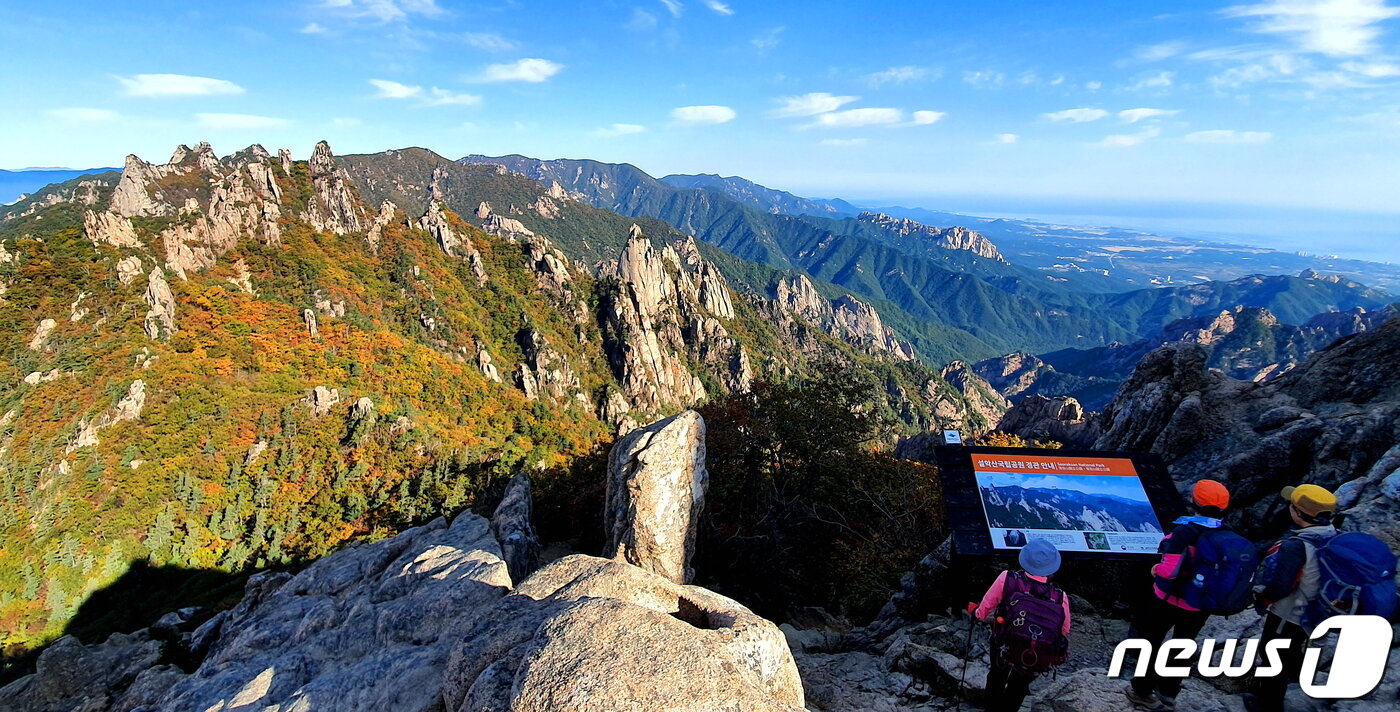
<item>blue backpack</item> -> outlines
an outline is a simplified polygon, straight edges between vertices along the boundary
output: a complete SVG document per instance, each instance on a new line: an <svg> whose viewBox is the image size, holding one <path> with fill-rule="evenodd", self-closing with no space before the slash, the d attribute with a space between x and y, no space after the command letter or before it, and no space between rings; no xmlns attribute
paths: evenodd
<svg viewBox="0 0 1400 712"><path fill-rule="evenodd" d="M1315 549L1320 578L1319 593L1308 605L1303 614L1302 623L1309 630L1333 615L1379 615L1389 620L1394 617L1400 602L1394 578L1398 559L1382 540L1362 532L1348 532L1335 536Z"/></svg>
<svg viewBox="0 0 1400 712"><path fill-rule="evenodd" d="M1258 556L1253 544L1243 537L1227 528L1204 529L1196 542L1194 556L1190 559L1188 572L1191 576L1184 588L1182 596L1187 604L1201 611L1215 615L1232 615L1248 608L1253 602L1252 579L1258 563Z"/></svg>

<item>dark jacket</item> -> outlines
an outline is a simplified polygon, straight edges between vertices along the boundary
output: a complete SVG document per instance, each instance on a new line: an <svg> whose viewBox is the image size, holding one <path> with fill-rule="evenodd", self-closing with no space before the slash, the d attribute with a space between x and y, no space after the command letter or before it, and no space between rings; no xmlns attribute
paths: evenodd
<svg viewBox="0 0 1400 712"><path fill-rule="evenodd" d="M1315 550L1338 533L1331 523L1295 529L1269 549L1260 568L1254 587L1256 595L1268 610L1288 622L1301 625L1303 612L1319 591L1320 579Z"/></svg>

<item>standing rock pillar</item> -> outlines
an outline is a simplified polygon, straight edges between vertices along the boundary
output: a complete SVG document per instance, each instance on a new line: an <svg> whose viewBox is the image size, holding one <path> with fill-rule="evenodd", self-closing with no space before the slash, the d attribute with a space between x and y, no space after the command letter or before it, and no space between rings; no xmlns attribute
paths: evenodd
<svg viewBox="0 0 1400 712"><path fill-rule="evenodd" d="M708 472L705 465L705 422L697 412L690 410L633 431L617 442L610 453L606 492L605 525L607 540L603 556L630 563L681 584L688 584L694 576L689 564L694 547L698 522L708 484Z"/></svg>

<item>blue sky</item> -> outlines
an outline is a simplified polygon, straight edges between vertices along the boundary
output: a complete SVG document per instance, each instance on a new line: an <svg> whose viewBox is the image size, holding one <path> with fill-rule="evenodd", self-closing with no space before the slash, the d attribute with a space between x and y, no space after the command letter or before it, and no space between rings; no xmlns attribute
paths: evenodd
<svg viewBox="0 0 1400 712"><path fill-rule="evenodd" d="M633 163L654 174L708 172L739 175L800 193L956 209L970 204L1015 213L1020 206L1074 203L1076 213L1115 214L1083 205L1240 205L1242 214L1267 214L1269 206L1331 214L1369 214L1372 223L1397 223L1400 152L1400 7L1385 0L1263 0L1257 3L1201 2L882 3L671 0L568 2L456 2L452 0L288 0L273 2L18 3L0 5L0 38L11 60L0 81L0 167L118 165L127 152L162 161L176 144L208 140L223 154L255 142L303 156L322 137L340 154L421 145L453 158L472 153L594 158Z"/></svg>
<svg viewBox="0 0 1400 712"><path fill-rule="evenodd" d="M1001 487L1018 486L1029 489L1055 489L1070 490L1093 494L1109 495L1142 502L1149 501L1138 477L1114 476L1059 475L1046 475L1015 473L978 473L976 476L980 487Z"/></svg>

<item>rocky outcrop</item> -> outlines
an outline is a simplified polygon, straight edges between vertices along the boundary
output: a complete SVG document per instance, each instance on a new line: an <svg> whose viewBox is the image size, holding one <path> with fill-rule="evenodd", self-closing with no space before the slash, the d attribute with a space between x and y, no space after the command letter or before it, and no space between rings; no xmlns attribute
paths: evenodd
<svg viewBox="0 0 1400 712"><path fill-rule="evenodd" d="M899 339L893 330L887 327L873 307L849 295L843 295L832 301L824 299L806 274L780 280L775 289L775 300L780 307L831 335L869 352L887 354L898 360L912 360L916 357L912 345Z"/></svg>
<svg viewBox="0 0 1400 712"><path fill-rule="evenodd" d="M1400 384L1388 373L1400 359L1400 320L1390 320L1378 328L1346 339L1320 352L1290 372L1267 383L1242 382L1206 368L1206 349L1196 344L1171 344L1153 351L1141 363L1103 414L1104 434L1094 443L1097 449L1155 451L1168 462L1170 471L1182 487L1207 475L1230 484L1242 529L1273 534L1283 513L1276 493L1283 486L1305 481L1335 488L1359 479L1353 501L1372 510L1364 525L1382 530L1400 521L1400 504L1384 495L1385 456L1400 440Z"/></svg>
<svg viewBox="0 0 1400 712"><path fill-rule="evenodd" d="M494 511L491 520L491 530L501 547L503 559L513 580L523 581L539 567L540 542L533 524L533 506L531 494L531 481L528 473L522 472L514 476L508 483L501 501Z"/></svg>
<svg viewBox="0 0 1400 712"><path fill-rule="evenodd" d="M319 328L318 319L315 312L308 308L303 310L303 320L308 336L312 339L319 339Z"/></svg>
<svg viewBox="0 0 1400 712"><path fill-rule="evenodd" d="M345 173L337 167L328 142L320 141L316 145L308 162L308 168L315 193L308 203L305 217L315 229L340 235L364 230L366 221L357 198Z"/></svg>
<svg viewBox="0 0 1400 712"><path fill-rule="evenodd" d="M609 456L609 476L606 489L605 526L607 537L604 554L656 573L680 584L688 583L694 577L689 565L708 482L708 472L705 466L705 422L697 412L686 412L633 431L617 442Z"/></svg>
<svg viewBox="0 0 1400 712"><path fill-rule="evenodd" d="M967 410L983 423L983 428L990 428L1000 421L1011 404L987 382L978 375L964 361L955 361L942 368L941 377L959 391L963 396L967 404Z"/></svg>
<svg viewBox="0 0 1400 712"><path fill-rule="evenodd" d="M581 383L566 358L549 344L548 340L534 328L527 328L518 332L516 339L525 358L524 363L520 364L517 373L517 384L531 400L542 398L558 403L573 398L586 400L581 391Z"/></svg>
<svg viewBox="0 0 1400 712"><path fill-rule="evenodd" d="M489 203L481 202L475 212L476 217L482 221L481 230L489 234L513 239L523 237L529 237L535 234L517 219L502 216L494 212Z"/></svg>
<svg viewBox="0 0 1400 712"><path fill-rule="evenodd" d="M478 286L484 286L488 280L484 267L483 260L468 236L458 234L452 227L440 201L432 201L423 217L419 220L419 226L429 232L438 242L440 247L446 254L465 258L471 267Z"/></svg>
<svg viewBox="0 0 1400 712"><path fill-rule="evenodd" d="M616 292L605 297L600 306L605 346L610 364L628 399L633 405L655 411L694 404L706 396L705 386L691 371L682 355L687 345L676 318L682 296L663 262L663 256L635 225L613 275L619 284Z"/></svg>
<svg viewBox="0 0 1400 712"><path fill-rule="evenodd" d="M477 356L477 362L478 368L485 377L500 384L502 381L499 371L490 354L484 347L479 349Z"/></svg>
<svg viewBox="0 0 1400 712"><path fill-rule="evenodd" d="M377 253L382 241L383 230L391 224L398 210L396 205L391 201L386 199L381 204L379 211L373 220L366 234L366 239L372 251Z"/></svg>
<svg viewBox="0 0 1400 712"><path fill-rule="evenodd" d="M130 384L127 392L110 408L91 420L84 419L80 424L77 432L64 451L70 453L80 448L99 445L98 432L121 422L135 421L143 411L146 400L146 386L143 380L137 379Z"/></svg>
<svg viewBox="0 0 1400 712"><path fill-rule="evenodd" d="M117 277L120 283L124 285L130 284L143 274L143 267L140 258L133 255L122 258L115 263L115 269Z"/></svg>
<svg viewBox="0 0 1400 712"><path fill-rule="evenodd" d="M448 711L584 712L738 710L762 712L800 712L804 701L802 683L781 631L733 601L698 587L678 585L662 577L623 563L584 556L570 556L541 569L461 635L463 642L453 651L443 686L443 705Z"/></svg>
<svg viewBox="0 0 1400 712"><path fill-rule="evenodd" d="M338 389L330 388L323 386L316 386L308 392L305 401L309 405L312 415L317 417L327 415L332 408L340 402L340 395Z"/></svg>
<svg viewBox="0 0 1400 712"><path fill-rule="evenodd" d="M857 219L861 222L887 230L901 236L912 237L932 247L943 249L968 251L978 256L1004 263L1008 262L992 242L981 234L964 227L956 227L941 228L930 226L908 219L896 219L884 213L860 212Z"/></svg>
<svg viewBox="0 0 1400 712"><path fill-rule="evenodd" d="M1092 446L1102 432L1098 413L1086 412L1076 399L1066 396L1051 398L1032 394L1007 410L997 426L997 430L1018 435L1029 440L1058 442L1069 448L1087 448Z"/></svg>
<svg viewBox="0 0 1400 712"><path fill-rule="evenodd" d="M164 277L163 271L158 265L150 269L145 296L145 300L149 308L144 318L143 328L147 336L152 339L165 339L178 330L175 321L175 304L174 295Z"/></svg>
<svg viewBox="0 0 1400 712"><path fill-rule="evenodd" d="M1012 398L1029 390L1041 376L1052 369L1036 356L1021 352L1017 352L996 358L981 361L973 365L973 371L1006 398Z"/></svg>
<svg viewBox="0 0 1400 712"><path fill-rule="evenodd" d="M44 318L38 323L27 344L28 348L33 351L40 351L46 346L50 335L57 326L56 320L49 318Z"/></svg>
<svg viewBox="0 0 1400 712"><path fill-rule="evenodd" d="M100 645L84 645L72 636L64 636L46 648L37 660L35 673L0 689L0 710L35 712L72 712L78 710L134 709L133 702L144 702L142 690L152 679L174 670L173 666L156 666L161 657L162 643L143 630L131 635L116 633Z"/></svg>
<svg viewBox="0 0 1400 712"><path fill-rule="evenodd" d="M138 248L142 246L129 220L110 211L87 211L84 215L84 231L90 240L95 244L105 244L120 248Z"/></svg>

